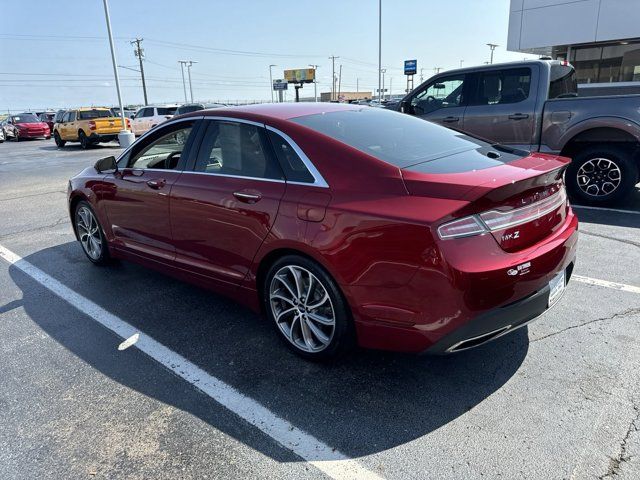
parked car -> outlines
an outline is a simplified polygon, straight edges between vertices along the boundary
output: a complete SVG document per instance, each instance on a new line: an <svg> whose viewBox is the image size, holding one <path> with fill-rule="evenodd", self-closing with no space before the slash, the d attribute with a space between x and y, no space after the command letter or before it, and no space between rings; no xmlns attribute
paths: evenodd
<svg viewBox="0 0 640 480"><path fill-rule="evenodd" d="M160 124L173 117L179 105L167 105L165 106L148 106L140 108L136 113L131 122L133 133L137 136L141 135Z"/></svg>
<svg viewBox="0 0 640 480"><path fill-rule="evenodd" d="M53 131L55 112L43 112L38 116L39 120L47 124L51 132Z"/></svg>
<svg viewBox="0 0 640 480"><path fill-rule="evenodd" d="M455 352L476 346L524 326L559 300L570 277L576 256L577 220L566 200L563 174L569 159L496 146L416 118L388 110L342 104L302 103L257 105L201 111L167 121L138 140L117 159L108 156L69 180L68 202L75 233L90 262L104 264L115 257L142 263L227 295L266 315L286 344L303 357L319 359L334 357L357 343L364 347L412 352Z"/></svg>
<svg viewBox="0 0 640 480"><path fill-rule="evenodd" d="M395 108L409 114L502 144L533 151L556 154L573 158L566 175L567 188L575 200L583 204L606 205L617 202L631 192L640 179L640 95L626 95L578 98L574 69L568 62L537 60L460 69L442 73L428 80L405 97Z"/></svg>
<svg viewBox="0 0 640 480"><path fill-rule="evenodd" d="M135 115L136 111L132 109L127 109L126 107L124 110L125 118L133 119ZM113 111L113 116L118 117L120 117L120 108L118 107L114 107L110 109Z"/></svg>
<svg viewBox="0 0 640 480"><path fill-rule="evenodd" d="M227 105L215 103L193 103L191 104L186 104L179 106L176 110L174 114L175 116L193 112L206 109L211 109L224 107Z"/></svg>
<svg viewBox="0 0 640 480"><path fill-rule="evenodd" d="M117 139L117 135L122 129L122 120L118 117L114 117L110 109L105 107L86 107L82 108L69 110L64 113L60 122L55 124L54 129L54 137L56 145L60 148L64 147L67 142L80 142L81 148L85 149L93 144L113 141ZM131 127L127 119L127 128Z"/></svg>
<svg viewBox="0 0 640 480"><path fill-rule="evenodd" d="M51 133L47 124L41 121L34 115L30 113L23 113L15 115L10 115L1 123L5 138L17 141L24 139L39 138L43 138L47 139L51 138Z"/></svg>

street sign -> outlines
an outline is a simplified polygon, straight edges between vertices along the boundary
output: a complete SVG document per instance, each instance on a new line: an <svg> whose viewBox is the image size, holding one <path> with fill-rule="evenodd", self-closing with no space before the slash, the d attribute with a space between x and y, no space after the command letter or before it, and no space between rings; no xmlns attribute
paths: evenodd
<svg viewBox="0 0 640 480"><path fill-rule="evenodd" d="M405 60L404 63L404 74L407 75L413 75L417 73L417 60Z"/></svg>
<svg viewBox="0 0 640 480"><path fill-rule="evenodd" d="M378 93L382 92L386 92L389 90L385 88L383 89L376 89L377 94Z"/></svg>
<svg viewBox="0 0 640 480"><path fill-rule="evenodd" d="M287 90L288 88L288 83L281 79L278 79L273 81L273 89L274 91L278 91Z"/></svg>
<svg viewBox="0 0 640 480"><path fill-rule="evenodd" d="M315 69L311 68L307 68L305 69L299 69L285 70L284 72L285 80L289 83L310 83L314 81L315 77Z"/></svg>

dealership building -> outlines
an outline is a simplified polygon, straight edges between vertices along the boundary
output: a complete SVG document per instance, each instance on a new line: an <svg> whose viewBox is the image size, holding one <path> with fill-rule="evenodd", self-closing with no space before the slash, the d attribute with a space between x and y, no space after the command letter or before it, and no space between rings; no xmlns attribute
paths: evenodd
<svg viewBox="0 0 640 480"><path fill-rule="evenodd" d="M626 87L635 90L640 89L640 0L511 0L507 49L512 51L550 56L555 59L567 59L576 67L576 76L579 84L610 84L614 81L620 87Z"/></svg>

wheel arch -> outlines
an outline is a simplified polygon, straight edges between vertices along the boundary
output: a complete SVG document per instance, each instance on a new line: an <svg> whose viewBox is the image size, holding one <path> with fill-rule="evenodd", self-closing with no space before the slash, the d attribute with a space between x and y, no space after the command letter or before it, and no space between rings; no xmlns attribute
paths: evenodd
<svg viewBox="0 0 640 480"><path fill-rule="evenodd" d="M574 155L582 149L595 145L613 144L633 150L640 148L640 125L627 120L616 118L608 119L598 118L585 121L578 124L565 133L559 144L563 145L560 151L560 155L570 157Z"/></svg>

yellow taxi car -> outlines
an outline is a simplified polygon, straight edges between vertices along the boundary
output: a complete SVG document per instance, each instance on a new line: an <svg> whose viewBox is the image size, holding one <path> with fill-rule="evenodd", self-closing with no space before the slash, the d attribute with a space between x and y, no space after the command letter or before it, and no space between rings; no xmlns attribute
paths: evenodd
<svg viewBox="0 0 640 480"><path fill-rule="evenodd" d="M81 148L86 149L91 145L96 143L112 141L116 139L118 134L122 129L122 118L113 115L111 109L104 107L85 107L66 111L63 115L59 122L54 124L54 130L53 134L56 145L61 149L68 142L80 142ZM125 118L127 129L130 128L130 120Z"/></svg>

